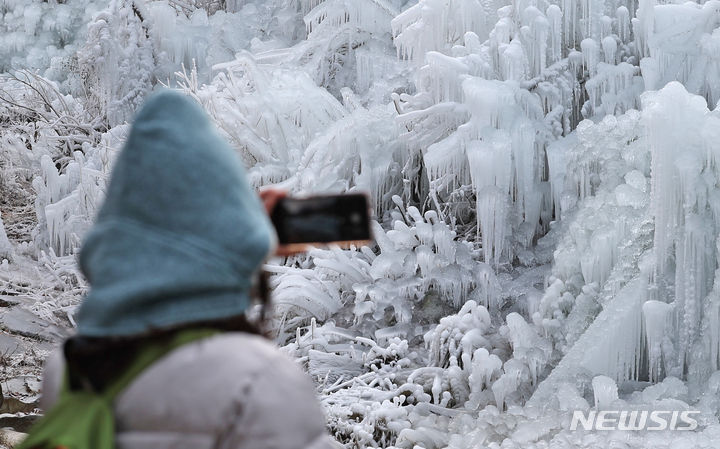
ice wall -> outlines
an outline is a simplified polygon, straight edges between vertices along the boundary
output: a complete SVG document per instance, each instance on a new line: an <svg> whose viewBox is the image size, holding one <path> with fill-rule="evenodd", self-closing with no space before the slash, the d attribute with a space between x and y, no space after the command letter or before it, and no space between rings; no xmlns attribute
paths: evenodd
<svg viewBox="0 0 720 449"><path fill-rule="evenodd" d="M330 0L300 2L310 40L294 49L266 50L255 56L241 55L235 63L221 67L212 88L191 91L216 114L244 153L257 184L279 181L301 190L369 188L390 230L378 233L380 254L319 254L284 273L278 284L285 304L299 304L319 320L343 312L341 291L351 291L353 327L380 340L409 336L420 291L432 290L462 312L427 335L433 362L410 375L408 391L442 414L461 404L473 410L494 403L500 411L520 403L541 383L531 404L553 404L563 383L576 383L581 395L594 386L598 406L609 405L631 380L657 382L672 375L701 384L720 363L720 307L713 281L717 267L715 182L714 116L701 101L672 86L641 101L641 93L661 76L651 60L659 55L657 35L672 8L700 12L711 6L657 5L651 1L516 1L499 9L494 26L482 28L487 2L422 0L394 17L391 27L399 59L414 76L414 87L397 89L388 108L366 106L365 99L347 90L331 91L343 103L330 101L313 82L328 88L353 79L344 72L355 60L359 91L372 84L379 70L372 59L390 13L383 2L371 2L361 12L355 4ZM494 266L538 263L529 249L550 230L544 248L559 240L547 289L538 306L498 317L503 341L497 346L483 317L498 311L498 298L482 288L492 276L488 264L479 265L487 276L475 280L457 266L454 251L471 249L451 244L457 237L474 242L483 260ZM478 325L457 333L448 325L475 313ZM282 64L303 66L311 76L294 77ZM391 210L395 192L413 206ZM414 427L397 440L412 441ZM313 369L318 370L323 359L314 353ZM371 320L387 320L385 328L375 327ZM546 370L562 358L545 382ZM289 322L297 325L302 313L296 312ZM682 78L692 85L698 74ZM328 292L328 279L338 282ZM373 281L352 283L347 278ZM677 51L697 51L687 46Z"/></svg>
<svg viewBox="0 0 720 449"><path fill-rule="evenodd" d="M401 84L399 62L391 45L391 20L398 14L401 1L369 0L352 1L348 0L305 0L298 2L280 3L288 7L297 5L303 25L303 35L306 39L291 47L280 46L277 39L273 42L263 43L253 38L252 50L259 62L295 67L307 73L317 82L340 99L342 89L349 88L358 94L368 94L374 99L381 98L386 101L392 85Z"/></svg>
<svg viewBox="0 0 720 449"><path fill-rule="evenodd" d="M50 2L38 0L4 0L0 6L0 73L11 70L26 69L35 70L58 81L63 81L67 76L67 67L63 67L85 39L87 24L92 21L92 17L105 6L106 2L77 0L70 0L62 2Z"/></svg>
<svg viewBox="0 0 720 449"><path fill-rule="evenodd" d="M547 232L549 220L560 218L562 210L558 190L547 181L562 178L562 156L548 149L558 137L567 135L585 118L599 119L607 115L618 115L640 107L640 95L645 89L633 30L651 22L654 4L645 2L640 5L642 16L633 28L631 20L638 9L636 2L612 1L513 2L498 9L496 23L488 31L472 24L473 16L467 10L481 10L474 2L440 2L422 0L393 20L393 27L398 55L419 65L415 84L419 92L414 97L400 96L402 114L398 119L408 130L410 144L423 155L427 167L431 190L441 199L454 194L471 184L475 194L478 226L477 233L483 235L485 260L498 262L497 250L524 247ZM477 95L470 95L467 88L491 80L498 82ZM463 10L468 18L465 22L451 21L441 26L437 22ZM505 129L502 118L514 113L518 124ZM524 119L536 129L523 137ZM507 183L503 178L509 179L508 195L501 201ZM513 258L514 249L499 258ZM491 136L487 132L491 127L499 131ZM484 166L496 176L482 172ZM478 110L487 115L487 119L478 116ZM513 100L506 94L515 91ZM526 192L533 192L530 200Z"/></svg>
<svg viewBox="0 0 720 449"><path fill-rule="evenodd" d="M189 9L185 13L177 11L177 4L173 5L166 1L158 1L146 2L146 13L156 56L156 76L163 82L174 81L174 73L182 66L189 68L196 66L201 83L210 83L214 74L212 70L213 65L229 61L239 52L253 48L258 51L289 46L305 36L301 17L294 2L247 0L226 2L224 10L218 7Z"/></svg>
<svg viewBox="0 0 720 449"><path fill-rule="evenodd" d="M415 308L433 301L454 312L459 308L458 321L472 309L494 315L503 338L497 345L493 321L484 322L489 332L475 332L469 325L443 353L416 379L436 410L463 404L474 410L493 403L501 410L523 402L559 357L564 359L535 395L547 403L558 384L571 380L587 388L597 373L621 385L627 381L658 381L670 376L701 382L720 365L720 302L717 287L717 166L718 115L675 84L640 101L642 90L677 78L715 105L715 2L687 5L612 0L540 1L423 0L399 13L400 1L307 0L293 3L295 14L281 8L269 27L298 24L307 40L288 48L284 33L246 42L244 33L218 33L243 26L242 17L268 18L258 2L232 2L233 13L208 16L203 9L184 17L164 2L151 2L143 20L126 8L96 17L84 56L87 65L106 56L96 74L113 123L125 120L124 103L138 102L150 78L185 63L187 71L179 76L180 88L203 104L245 159L254 185L277 183L294 191L369 191L386 231L378 228L380 255L369 250L317 252L290 269L279 269L278 294L288 329L307 319L347 318L349 327L380 340L417 335ZM75 248L101 193L106 166L72 153L59 171L53 160L39 159L38 210L48 228L49 244L59 255ZM527 307L501 311L493 269L549 262L555 259L544 296ZM393 35L398 58L392 65L385 57ZM151 56L163 64L157 72L147 70ZM24 24L33 29L37 18L31 10ZM328 359L313 353L315 370ZM610 381L602 381L596 390L612 391ZM608 402L615 394L598 394L598 402ZM124 30L119 39L108 38L118 29ZM413 85L396 81L412 76ZM547 249L559 241L555 255ZM364 95L374 88L381 96Z"/></svg>
<svg viewBox="0 0 720 449"><path fill-rule="evenodd" d="M561 243L555 256L553 284L541 302L541 313L554 318L543 320L547 330L563 329L567 343L572 344L572 331L575 321L584 314L591 323L536 392L530 404L539 405L563 382L578 382L578 388L585 388L591 376L604 374L619 383L635 380L658 382L669 375L683 379L694 388L701 388L712 373L718 369L718 311L717 290L719 197L717 191L718 172L716 164L718 117L707 108L704 98L689 93L680 83L672 82L659 91L645 94L640 119L646 140L635 141L642 146L622 158L641 156L634 164L642 169L642 148L649 152L651 160L649 190L642 190L647 184L643 176L633 169L624 176L625 184L618 184L610 170L627 171L611 157L605 161L600 154L588 155L601 175L599 184L591 188L591 197L583 200L570 228L581 226L588 210L607 208L610 201L605 192L613 190L616 197L611 201L635 209L639 219L622 234L629 244L611 243L602 247L617 247L620 252L612 263L609 278L582 269L584 283L597 282L605 292L594 300L600 307L597 319L584 297L595 294L583 286L583 294L573 298L573 258L580 256L564 249L567 244ZM572 311L556 328L557 312L570 304ZM570 168L579 162L571 149L565 156ZM570 181L568 194L583 192ZM628 281L621 281L623 272L633 277ZM633 217L626 212L616 215ZM589 253L601 254L599 248Z"/></svg>
<svg viewBox="0 0 720 449"><path fill-rule="evenodd" d="M184 74L179 82L182 89L202 103L211 114L221 130L240 153L247 165L252 168L251 181L257 186L285 180L296 170L304 151L319 132L345 116L347 112L340 103L325 90L317 86L307 74L277 67L260 64L248 53L239 55L236 60L215 66L218 73L212 86L200 86L193 72Z"/></svg>
<svg viewBox="0 0 720 449"><path fill-rule="evenodd" d="M149 25L142 13L132 1L117 0L110 3L109 7L97 14L88 26L87 40L77 54L77 63L84 74L82 78L82 85L90 107L112 127L131 120L133 113L142 103L147 93L153 88L155 55L149 32Z"/></svg>
<svg viewBox="0 0 720 449"><path fill-rule="evenodd" d="M632 21L639 54L643 59L639 62L647 90L658 90L671 81L680 81L688 91L703 96L711 107L716 107L720 98L720 86L717 81L720 77L718 66L720 58L720 35L716 31L720 25L720 2L714 0L703 2L685 2L681 4L671 4L655 5L655 1L641 1L637 18Z"/></svg>
<svg viewBox="0 0 720 449"><path fill-rule="evenodd" d="M656 270L658 279L674 278L669 296L674 300L674 324L677 352L675 364L676 375L685 375L692 363L692 347L700 339L703 310L707 307L707 296L713 286L714 274L717 267L717 251L714 245L718 230L717 224L719 199L716 185L718 177L715 160L718 147L714 137L717 120L708 109L705 100L701 97L689 94L685 87L673 81L657 93L647 94L644 98L644 113L653 154L652 205L656 225L655 238Z"/></svg>
<svg viewBox="0 0 720 449"><path fill-rule="evenodd" d="M318 1L303 1L303 11L308 10L304 17L307 34L306 44L297 56L312 61L307 67L314 79L319 83L329 88L335 95L343 88L349 87L361 94L371 88L374 81L384 78L388 79L395 70L393 66L395 61L391 56L390 40L391 20L400 12L393 4L384 0L330 0Z"/></svg>
<svg viewBox="0 0 720 449"><path fill-rule="evenodd" d="M407 128L411 150L421 153L427 168L431 194L443 200L470 184L474 191L478 235L482 236L485 260L497 264L501 260L512 260L519 249L526 248L547 231L550 220L559 218L562 209L557 194L551 191L550 178L560 176L562 162L548 148L556 138L570 133L583 117L594 118L623 113L639 106L639 96L644 88L639 69L635 64L630 19L635 7L624 2L591 0L553 4L517 1L498 10L496 24L486 32L476 24L482 21L469 11L483 12L477 2L441 2L422 0L392 20L399 57L414 61L418 66L415 84L419 92L413 97L400 95L401 112L398 121ZM462 10L465 20L439 22Z"/></svg>
<svg viewBox="0 0 720 449"><path fill-rule="evenodd" d="M481 4L478 0L422 0L395 17L392 21L392 26L395 44L398 50L398 56L405 59L411 59L422 63L427 52L447 49L450 44L460 41L467 32L473 32L483 39L487 37L485 11Z"/></svg>
<svg viewBox="0 0 720 449"><path fill-rule="evenodd" d="M41 168L40 175L33 179L33 187L37 195L35 200L39 226L37 232L48 235L47 248L41 245L40 250L51 249L53 254L60 256L72 254L80 247L83 237L94 221L98 209L102 202L114 159L129 131L129 125L120 125L103 134L97 147L93 148L87 143L82 151L76 151L61 173L54 164L50 156L46 154L41 157L39 163Z"/></svg>

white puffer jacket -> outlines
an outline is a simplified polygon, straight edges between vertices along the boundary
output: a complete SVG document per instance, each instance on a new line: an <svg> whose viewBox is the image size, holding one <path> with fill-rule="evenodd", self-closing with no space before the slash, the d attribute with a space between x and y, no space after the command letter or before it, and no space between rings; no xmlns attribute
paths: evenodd
<svg viewBox="0 0 720 449"><path fill-rule="evenodd" d="M327 449L340 447L326 434L324 417L315 397L312 382L297 366L269 342L260 337L242 333L229 333L191 343L175 350L148 368L116 399L115 408L118 449ZM47 410L56 400L63 371L63 359L59 350L49 358L46 364L42 406Z"/></svg>

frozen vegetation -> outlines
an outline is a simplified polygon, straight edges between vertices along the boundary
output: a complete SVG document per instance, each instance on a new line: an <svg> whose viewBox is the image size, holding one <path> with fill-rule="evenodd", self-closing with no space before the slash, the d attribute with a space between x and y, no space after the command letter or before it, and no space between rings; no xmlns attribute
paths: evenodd
<svg viewBox="0 0 720 449"><path fill-rule="evenodd" d="M315 378L331 431L347 448L714 448L720 440L720 9L720 1L596 0L251 0L80 1L0 0L0 282L0 373L5 391L27 403L36 397L38 366L49 346L73 327L72 314L87 286L72 262L100 202L114 159L125 138L133 112L149 92L161 85L181 90L201 103L246 163L255 187L276 183L294 193L363 191L372 195L376 246L350 249L322 248L300 257L268 262L276 307L273 326L277 342ZM671 432L569 430L573 411L604 410L700 410L699 427L695 431ZM0 411L21 416L29 407L14 402Z"/></svg>

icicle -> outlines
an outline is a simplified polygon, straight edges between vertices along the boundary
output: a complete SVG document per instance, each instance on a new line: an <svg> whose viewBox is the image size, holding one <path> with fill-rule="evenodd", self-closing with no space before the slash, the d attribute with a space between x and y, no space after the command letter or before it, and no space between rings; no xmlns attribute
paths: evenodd
<svg viewBox="0 0 720 449"><path fill-rule="evenodd" d="M526 58L524 50L522 46L518 40L513 40L511 43L504 47L504 51L501 52L500 57L500 72L504 80L508 80L521 81L525 79L526 75Z"/></svg>
<svg viewBox="0 0 720 449"><path fill-rule="evenodd" d="M490 355L486 348L479 348L472 354L472 359L471 372L468 379L470 390L470 394L465 406L471 410L477 410L481 403L484 391L491 387L502 367L502 361L494 354Z"/></svg>
<svg viewBox="0 0 720 449"><path fill-rule="evenodd" d="M332 28L336 29L346 24L357 28L370 29L374 29L379 23L383 23L383 29L386 26L385 17L389 20L389 10L381 7L378 3L370 3L359 10L357 2L348 2L340 0L325 0L305 15L304 18L308 35L314 33L328 25Z"/></svg>
<svg viewBox="0 0 720 449"><path fill-rule="evenodd" d="M514 28L514 23L512 20L512 16L513 8L508 6L508 7L499 8L498 13L499 20L491 34L491 38L498 44L505 44L509 43L512 37Z"/></svg>
<svg viewBox="0 0 720 449"><path fill-rule="evenodd" d="M639 0L639 6L637 12L636 18L632 20L634 33L636 42L636 46L642 58L649 55L649 41L654 31L654 23L655 19L654 14L656 0Z"/></svg>
<svg viewBox="0 0 720 449"><path fill-rule="evenodd" d="M467 170L466 158L459 138L456 133L430 146L425 153L423 159L431 182L446 176L453 178L452 183L460 184L469 182L469 174Z"/></svg>
<svg viewBox="0 0 720 449"><path fill-rule="evenodd" d="M536 384L540 372L549 359L552 351L551 345L537 334L533 328L517 313L514 312L509 314L506 318L507 325L509 330L509 336L513 350L513 358L523 362L527 365L529 372L532 386Z"/></svg>
<svg viewBox="0 0 720 449"><path fill-rule="evenodd" d="M497 266L498 265L505 246L505 238L507 222L507 194L492 187L486 187L477 193L476 205L478 216L478 225L479 229L482 233L482 242L485 263L492 263Z"/></svg>
<svg viewBox="0 0 720 449"><path fill-rule="evenodd" d="M565 46L572 49L576 47L577 43L577 29L578 19L577 14L578 2L575 0L562 0L563 10L563 34Z"/></svg>
<svg viewBox="0 0 720 449"><path fill-rule="evenodd" d="M705 318L708 324L706 328L707 335L708 351L710 359L710 365L712 370L716 371L720 370L720 298L716 295L712 298L712 302L708 306L708 311Z"/></svg>
<svg viewBox="0 0 720 449"><path fill-rule="evenodd" d="M497 187L499 191L509 194L511 182L512 146L512 141L505 131L498 131L493 133L492 137L484 141L474 140L468 143L466 151L468 159L468 164L470 168L471 179L475 188L479 190L486 186L492 186Z"/></svg>
<svg viewBox="0 0 720 449"><path fill-rule="evenodd" d="M568 63L570 67L571 73L576 77L581 76L583 68L584 63L583 56L582 52L575 50L571 50L568 56Z"/></svg>
<svg viewBox="0 0 720 449"><path fill-rule="evenodd" d="M643 303L643 314L646 338L648 349L649 377L651 382L658 382L662 380L663 370L663 341L670 334L671 324L670 320L673 309L670 304L652 300Z"/></svg>
<svg viewBox="0 0 720 449"><path fill-rule="evenodd" d="M590 239L590 247L588 251L581 255L580 265L586 284L596 282L602 286L608 278L612 269L617 261L620 238L626 235L624 220L618 218L609 229L604 228L600 228L594 231Z"/></svg>
<svg viewBox="0 0 720 449"><path fill-rule="evenodd" d="M584 64L588 72L592 76L597 72L597 68L599 61L599 48L597 43L594 39L590 38L585 38L581 43L581 48L584 60Z"/></svg>
<svg viewBox="0 0 720 449"><path fill-rule="evenodd" d="M427 64L423 69L420 79L421 84L426 77L433 86L431 90L435 103L450 102L460 102L462 99L462 87L461 82L464 75L469 74L470 68L461 62L456 58L445 55L441 53L432 51L426 54L426 60Z"/></svg>
<svg viewBox="0 0 720 449"><path fill-rule="evenodd" d="M7 236L6 231L2 220L0 217L0 257L5 259L12 260L14 251L12 245L9 240Z"/></svg>
<svg viewBox="0 0 720 449"><path fill-rule="evenodd" d="M643 277L638 276L626 284L604 305L601 312L565 355L563 359L540 385L526 405L541 407L544 402L552 400L556 393L559 385L564 382L576 383L580 379L588 375L605 375L618 384L628 380L638 380L642 372L645 349L645 338L642 326L642 305L646 300L648 289L647 281ZM553 294L558 295L562 290L562 283L558 284L559 280L547 290L554 290ZM610 395L600 395L601 402ZM610 385L606 380L602 385Z"/></svg>
<svg viewBox="0 0 720 449"><path fill-rule="evenodd" d="M676 250L676 268L675 293L677 308L677 316L679 333L678 362L682 368L688 364L688 354L697 337L699 336L702 310L702 301L707 295L715 266L715 262L709 250L712 241L709 232L711 224L697 215L693 214L685 218L684 238L678 240Z"/></svg>
<svg viewBox="0 0 720 449"><path fill-rule="evenodd" d="M615 65L616 61L617 47L617 43L614 37L608 36L603 39L601 43L602 44L604 60L607 64Z"/></svg>
<svg viewBox="0 0 720 449"><path fill-rule="evenodd" d="M546 67L547 65L547 58L548 36L550 28L550 25L548 21L542 14L538 14L536 18L533 21L531 27L532 38L531 63L531 72L532 76L539 76Z"/></svg>
<svg viewBox="0 0 720 449"><path fill-rule="evenodd" d="M664 274L673 241L672 237L683 222L683 209L686 202L691 200L692 188L691 184L698 176L703 163L697 158L706 156L697 140L701 134L699 129L708 111L704 101L700 98L690 96L681 84L673 82L657 93L646 96L643 100L643 120L647 126L650 145L652 149L651 207L655 217L655 249L659 272ZM676 164L676 158L682 154L685 159L682 180ZM681 147L695 150L678 153L676 149ZM682 133L678 132L678 124L683 124ZM695 206L688 203L689 208ZM696 157L695 162L689 162Z"/></svg>
<svg viewBox="0 0 720 449"><path fill-rule="evenodd" d="M453 42L470 30L485 38L488 34L486 27L486 18L484 9L478 0L456 0L451 3L451 7L455 12L455 20L451 21L456 23L455 28L449 32L448 41ZM461 27L456 25L461 23Z"/></svg>
<svg viewBox="0 0 720 449"><path fill-rule="evenodd" d="M43 178L49 194L49 202L54 202L59 200L62 196L62 185L60 176L51 158L47 155L43 155L41 159L41 170Z"/></svg>
<svg viewBox="0 0 720 449"><path fill-rule="evenodd" d="M321 3L325 1L326 0L299 0L299 3L301 7L301 11L304 16Z"/></svg>
<svg viewBox="0 0 720 449"><path fill-rule="evenodd" d="M604 0L581 0L580 2L582 14L583 34L583 38L589 38L600 39L600 35L601 19L604 7Z"/></svg>
<svg viewBox="0 0 720 449"><path fill-rule="evenodd" d="M574 134L572 140L563 139L556 141L549 145L546 151L548 160L549 180L551 187L552 206L556 220L561 219L563 210L562 197L565 185L566 161L566 150L575 138L576 134Z"/></svg>
<svg viewBox="0 0 720 449"><path fill-rule="evenodd" d="M395 17L391 22L395 44L398 50L398 56L404 59L415 60L422 63L426 53L430 51L439 51L462 39L466 32L473 31L482 36L486 36L485 25L485 15L481 4L476 0L457 0L453 1L433 0L420 0L417 4L407 9Z"/></svg>
<svg viewBox="0 0 720 449"><path fill-rule="evenodd" d="M378 72L375 68L375 63L378 58L374 58L372 53L368 51L355 51L356 69L356 82L357 90L361 92L367 91L371 86L373 80Z"/></svg>
<svg viewBox="0 0 720 449"><path fill-rule="evenodd" d="M510 41L514 31L515 26L512 17L512 7L505 7L498 10L499 19L489 36L488 42L492 59L492 68L495 76L504 76L503 59L502 55Z"/></svg>
<svg viewBox="0 0 720 449"><path fill-rule="evenodd" d="M657 277L674 274L674 339L676 356L668 369L677 376L698 371L689 369L696 361L694 348L702 336L710 346L710 364L717 364L717 346L713 346L717 332L712 323L717 318L715 292L710 292L717 267L717 250L711 246L716 233L717 206L710 193L715 187L713 152L708 150L706 130L714 124L712 116L703 98L691 95L678 82L671 82L662 90L643 99L645 122L652 151L652 185L651 208L655 218L655 246ZM706 314L706 321L700 326L702 315ZM679 146L683 148L682 152L676 151Z"/></svg>
<svg viewBox="0 0 720 449"><path fill-rule="evenodd" d="M534 126L527 121L518 121L512 129L512 143L514 163L513 190L516 196L515 203L521 206L523 220L528 226L526 238L532 239L536 230L535 228L539 221L542 204L535 176L536 162L535 131Z"/></svg>
<svg viewBox="0 0 720 449"><path fill-rule="evenodd" d="M476 193L478 216L478 232L482 231L485 262L497 264L504 246L506 211L505 204L510 185L511 165L511 142L506 133L497 132L491 142L473 141L468 144L467 154L471 177Z"/></svg>
<svg viewBox="0 0 720 449"><path fill-rule="evenodd" d="M494 396L497 408L501 411L505 408L507 395L517 391L522 373L522 366L520 362L514 359L510 359L504 364L503 368L504 372L498 380L494 382L491 388Z"/></svg>
<svg viewBox="0 0 720 449"><path fill-rule="evenodd" d="M611 407L614 402L618 400L618 391L617 386L614 380L606 376L597 376L593 378L592 383L595 405L596 409L604 410Z"/></svg>
<svg viewBox="0 0 720 449"><path fill-rule="evenodd" d="M607 16L603 15L600 20L600 31L599 38L601 41L607 37L611 36L613 32L612 26L613 22L613 19Z"/></svg>
<svg viewBox="0 0 720 449"><path fill-rule="evenodd" d="M563 17L563 11L556 5L551 5L546 9L546 14L550 28L549 32L550 34L550 65L560 60L563 56L562 52L563 44L563 25L562 21Z"/></svg>
<svg viewBox="0 0 720 449"><path fill-rule="evenodd" d="M629 41L630 35L630 14L628 10L625 6L621 6L616 10L617 29L617 33L619 37L621 42L625 43Z"/></svg>
<svg viewBox="0 0 720 449"><path fill-rule="evenodd" d="M23 18L24 26L24 31L26 35L31 36L36 35L36 30L42 16L43 12L39 5L35 3L28 3L28 5L24 8L24 12L21 8Z"/></svg>
<svg viewBox="0 0 720 449"><path fill-rule="evenodd" d="M480 295L479 299L483 306L491 310L497 310L498 304L498 299L500 294L496 276L494 271L490 265L481 263L478 270L476 270L476 284L480 291Z"/></svg>
<svg viewBox="0 0 720 449"><path fill-rule="evenodd" d="M636 98L640 91L640 87L635 81L638 71L637 67L624 62L617 65L600 62L597 66L597 74L585 82L585 88L590 100L585 104L591 108L590 112L598 116L613 115L623 113L636 107ZM606 54L613 54L613 44L609 40L616 41L610 36L607 42L603 41L607 46Z"/></svg>
<svg viewBox="0 0 720 449"><path fill-rule="evenodd" d="M426 212L425 217L428 223L432 223L433 240L436 250L436 254L451 262L456 262L456 257L455 232L450 229L447 224L438 219L436 211L431 210Z"/></svg>

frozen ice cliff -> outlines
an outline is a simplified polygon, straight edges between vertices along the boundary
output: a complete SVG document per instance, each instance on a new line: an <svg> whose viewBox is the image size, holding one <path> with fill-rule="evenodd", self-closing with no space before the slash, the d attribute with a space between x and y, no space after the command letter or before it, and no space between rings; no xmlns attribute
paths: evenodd
<svg viewBox="0 0 720 449"><path fill-rule="evenodd" d="M254 186L277 184L295 193L364 191L373 198L376 246L350 249L319 248L306 255L267 263L277 307L273 322L277 342L315 378L332 433L348 447L451 448L717 447L720 436L720 111L720 1L590 0L289 0L52 2L0 1L0 185L1 327L5 331L0 349L19 343L2 374L14 386L10 394L32 401L38 390L21 368L43 357L46 341L56 340L73 325L72 313L86 287L71 263L101 199L115 156L124 141L132 114L146 95L160 84L179 89L202 104L245 161ZM574 410L699 410L698 429L685 432L599 431L569 430ZM25 317L36 317L44 326L27 326Z"/></svg>

